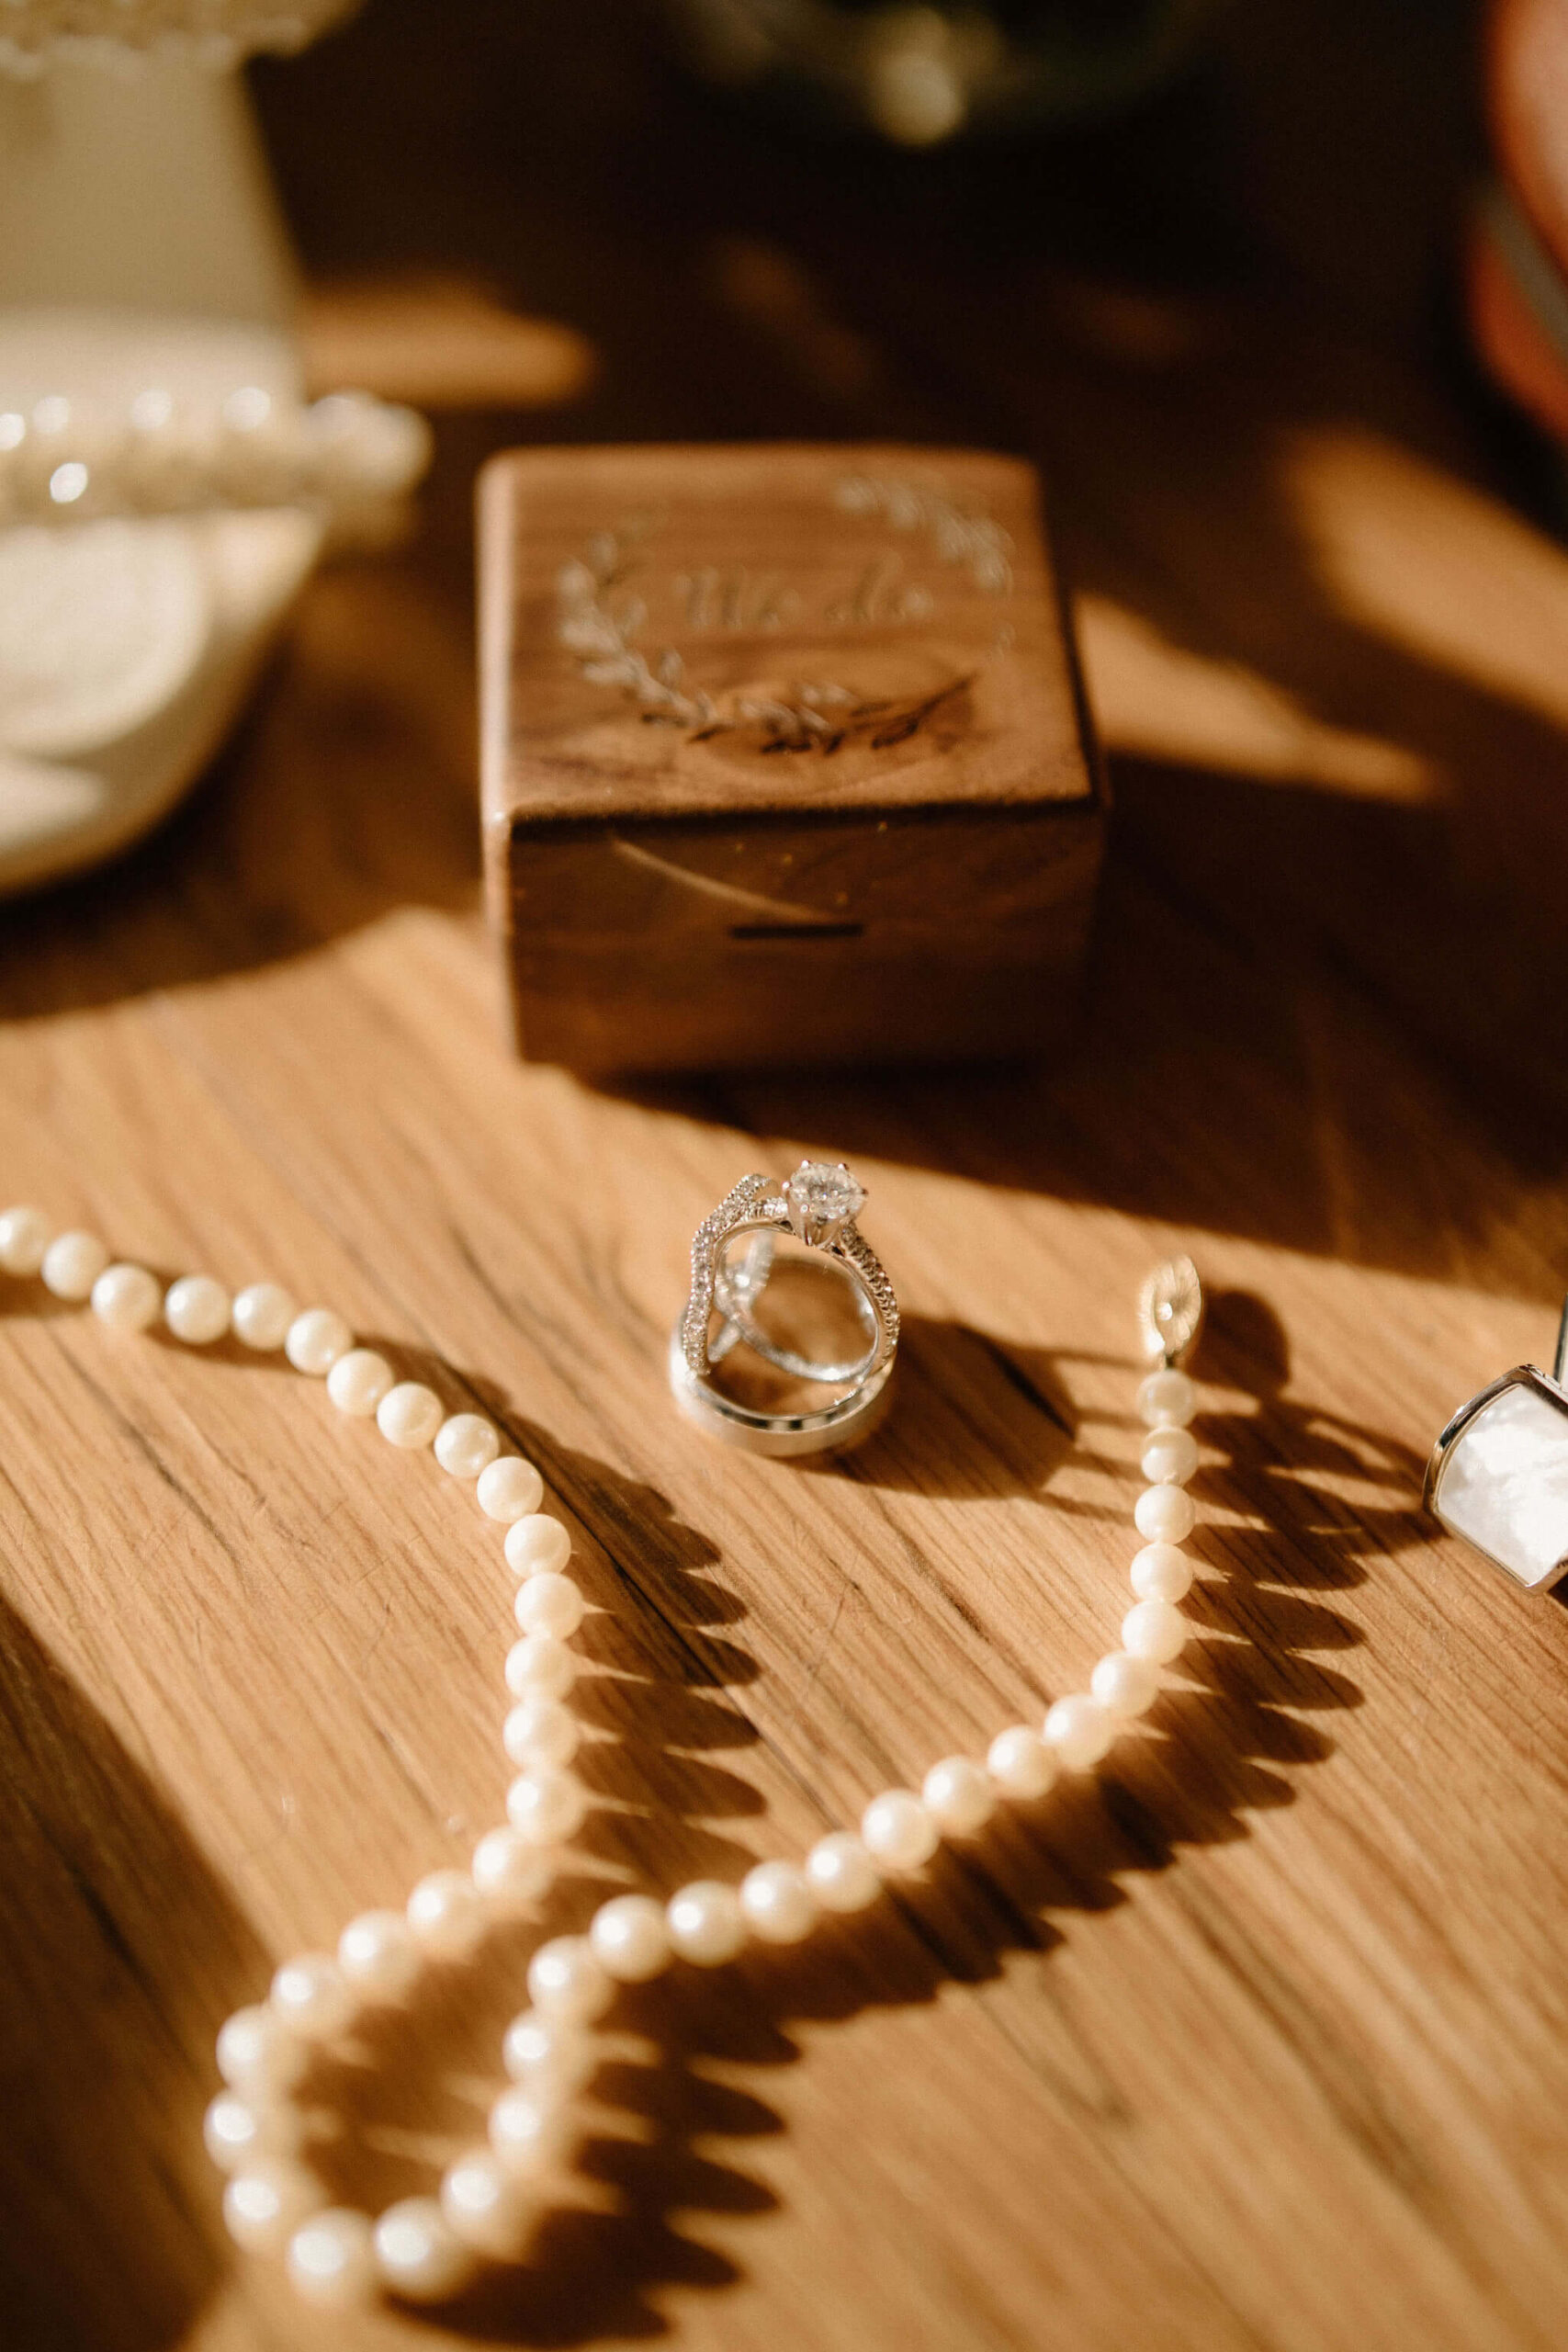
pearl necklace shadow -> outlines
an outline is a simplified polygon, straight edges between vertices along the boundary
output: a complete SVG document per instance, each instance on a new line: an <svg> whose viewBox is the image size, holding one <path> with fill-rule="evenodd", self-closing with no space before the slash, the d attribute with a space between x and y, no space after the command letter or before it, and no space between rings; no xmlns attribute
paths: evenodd
<svg viewBox="0 0 1568 2352"><path fill-rule="evenodd" d="M965 1859L999 1808L1033 1804L1063 1770L1087 1775L1159 1691L1156 1665L1174 1657L1188 1630L1175 1605L1192 1579L1180 1550L1194 1518L1184 1487L1199 1458L1184 1425L1196 1401L1183 1374L1153 1374L1142 1390L1148 1487L1134 1513L1146 1543L1133 1571L1139 1600L1123 1624L1124 1647L1097 1668L1089 1691L1055 1702L1041 1733L1019 1724L999 1733L984 1764L953 1757L933 1766L920 1792L889 1791L868 1805L859 1831L822 1838L801 1867L783 1860L756 1865L738 1891L720 1880L694 1882L663 1905L645 1894L616 1894L598 1909L587 1937L554 1937L536 1946L527 1970L534 2007L509 2030L504 2055L515 2085L491 2109L489 2141L447 2165L440 2198L400 2198L373 2224L362 2212L326 2202L320 2177L304 2164L306 2088L398 2036L388 2021L421 1984L420 2007L434 2015L423 1980L468 1959L486 1928L502 1937L561 1884L562 1849L592 1816L571 1765L578 1728L563 1703L576 1679L568 1645L584 1627L584 1599L567 1570L571 1544L564 1524L537 1510L542 1481L521 1456L502 1454L495 1426L476 1414L446 1415L424 1383L397 1382L378 1351L354 1347L345 1327L324 1308L299 1313L274 1285L255 1285L234 1299L203 1275L163 1288L143 1268L108 1267L103 1247L85 1235L53 1237L32 1211L0 1216L0 1263L17 1274L38 1270L55 1296L91 1299L104 1322L144 1329L159 1314L177 1341L212 1346L232 1329L246 1349L285 1348L297 1370L326 1379L333 1403L408 1451L433 1445L445 1471L474 1481L481 1508L505 1528L523 1635L508 1660L507 1752L523 1768L508 1799L509 1823L480 1840L472 1872L438 1871L416 1886L404 1911L367 1914L345 1928L337 1956L309 1955L283 1963L266 2005L239 2013L220 2036L220 2064L231 2085L209 2110L209 2146L230 2174L225 2213L241 2244L285 2255L293 2281L312 2301L341 2305L384 2288L410 2301L445 2301L471 2284L477 2256L505 2262L560 2233L544 2216L561 2198L561 2162L584 2132L577 2103L608 2058L625 2074L628 2049L601 2023L619 1987L647 1984L678 1957L703 1970L734 1960L748 1943L767 1961L768 1947L800 1946L835 1915L863 1912L925 1870L943 1838ZM987 1839L989 1852L1016 1845L1006 1829ZM649 1995L620 1993L621 2008L647 2004ZM403 2155L429 2155L404 2133Z"/></svg>

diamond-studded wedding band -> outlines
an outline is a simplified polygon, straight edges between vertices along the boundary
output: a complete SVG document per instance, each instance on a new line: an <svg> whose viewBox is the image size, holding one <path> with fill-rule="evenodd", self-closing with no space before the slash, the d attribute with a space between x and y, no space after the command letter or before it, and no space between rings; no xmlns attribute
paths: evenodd
<svg viewBox="0 0 1568 2352"><path fill-rule="evenodd" d="M866 1193L844 1164L804 1161L784 1183L759 1171L745 1176L701 1225L693 1239L691 1292L671 1340L669 1370L672 1392L682 1412L725 1441L773 1455L800 1454L849 1445L870 1434L886 1409L899 1330L899 1308L886 1272L855 1225ZM753 1309L771 1272L774 1238L791 1232L810 1250L822 1252L852 1284L868 1345L860 1358L826 1364L797 1355L773 1340L755 1320ZM846 1386L844 1394L818 1408L772 1414L742 1405L713 1385L712 1369L739 1342L795 1378ZM746 1236L755 1237L738 1265L728 1253Z"/></svg>

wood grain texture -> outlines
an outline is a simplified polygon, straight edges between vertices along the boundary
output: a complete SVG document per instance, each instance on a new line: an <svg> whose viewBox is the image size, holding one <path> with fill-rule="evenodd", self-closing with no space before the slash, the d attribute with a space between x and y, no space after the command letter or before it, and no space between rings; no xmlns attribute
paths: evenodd
<svg viewBox="0 0 1568 2352"><path fill-rule="evenodd" d="M1069 1788L852 1932L631 2004L579 2186L537 2268L453 2324L316 2322L224 2244L198 2133L216 2024L273 1962L468 1849L496 1814L510 1579L469 1501L270 1364L109 1335L20 1284L0 1292L0 2338L8 2352L376 2352L446 2341L772 2352L1555 2352L1566 2279L1568 1616L1508 1590L1418 1515L1419 1466L1447 1412L1495 1370L1550 1349L1565 1268L1558 985L1568 559L1504 501L1461 417L1416 366L1238 300L1140 295L1036 257L1011 337L982 337L987 289L1020 285L1017 181L990 199L983 158L943 183L970 210L908 274L864 266L897 193L735 132L615 54L607 13L472 8L473 64L416 0L390 0L270 84L270 124L318 266L367 271L451 240L608 354L570 428L610 438L713 430L1018 434L1058 484L1120 808L1086 1028L1054 1067L964 1077L787 1079L608 1092L509 1059L478 904L467 503L474 467L520 420L452 410L419 543L316 582L249 727L186 814L114 873L7 912L0 944L0 1191L36 1197L166 1271L278 1274L457 1399L481 1402L542 1464L592 1594L593 1819L549 1924L581 1920L610 1872L731 1875L1082 1676L1120 1617L1135 1475L1133 1295L1156 1255L1190 1247L1211 1283L1195 1635L1174 1690L1099 1787ZM908 1316L899 1409L865 1454L814 1473L716 1454L670 1411L660 1365L692 1227L737 1171L811 1151L850 1158ZM344 2070L344 2184L385 2197L419 2173L408 2151L470 2132L524 1955L499 1946L422 2005L386 2093ZM1330 33L1353 98L1364 8L1272 12L1318 74ZM417 216L388 221L413 119L427 126ZM715 253L713 187L773 263ZM1156 138L1127 153L1145 234ZM1494 984L1443 1010L1505 940Z"/></svg>

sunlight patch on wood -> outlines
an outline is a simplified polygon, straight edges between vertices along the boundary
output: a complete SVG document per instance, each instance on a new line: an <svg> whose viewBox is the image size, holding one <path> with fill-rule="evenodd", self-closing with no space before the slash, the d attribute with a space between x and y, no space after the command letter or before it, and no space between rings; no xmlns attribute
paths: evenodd
<svg viewBox="0 0 1568 2352"><path fill-rule="evenodd" d="M1343 424L1292 432L1285 442L1282 481L1325 582L1346 615L1410 654L1559 725L1568 724L1568 552L1487 492L1364 428Z"/></svg>
<svg viewBox="0 0 1568 2352"><path fill-rule="evenodd" d="M1431 764L1399 744L1319 720L1287 692L1246 665L1201 655L1166 639L1147 618L1102 595L1088 594L1076 602L1078 631L1089 691L1102 738L1111 752L1253 776L1265 783L1315 785L1355 798L1420 804L1436 797L1439 783Z"/></svg>
<svg viewBox="0 0 1568 2352"><path fill-rule="evenodd" d="M485 284L453 275L421 273L318 286L306 298L300 322L308 381L313 393L348 386L429 409L546 408L565 405L581 397L598 373L598 355L588 338L563 322L518 313Z"/></svg>

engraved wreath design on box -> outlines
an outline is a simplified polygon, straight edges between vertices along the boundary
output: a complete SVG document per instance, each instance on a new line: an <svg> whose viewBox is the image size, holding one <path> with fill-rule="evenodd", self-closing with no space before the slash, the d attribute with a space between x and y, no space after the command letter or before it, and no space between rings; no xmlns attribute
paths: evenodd
<svg viewBox="0 0 1568 2352"><path fill-rule="evenodd" d="M869 694L840 678L792 680L786 691L712 688L696 676L674 644L650 642L650 609L635 580L661 526L657 515L636 514L592 537L557 573L558 639L587 682L615 695L645 722L680 729L694 742L750 729L765 752L834 754L850 742L873 752L889 751L907 741L974 682L975 672L901 695ZM919 543L940 567L958 567L981 594L1005 606L1013 590L1012 543L1006 530L976 503L959 503L936 483L854 473L840 477L830 492L836 512L882 526L882 543L813 618L838 635L870 625L918 627L931 618L938 598L924 580L909 577L898 538ZM672 586L689 626L765 631L781 630L801 616L802 595L779 574L698 566L676 575ZM1011 623L999 617L991 651L1005 653L1014 641Z"/></svg>

